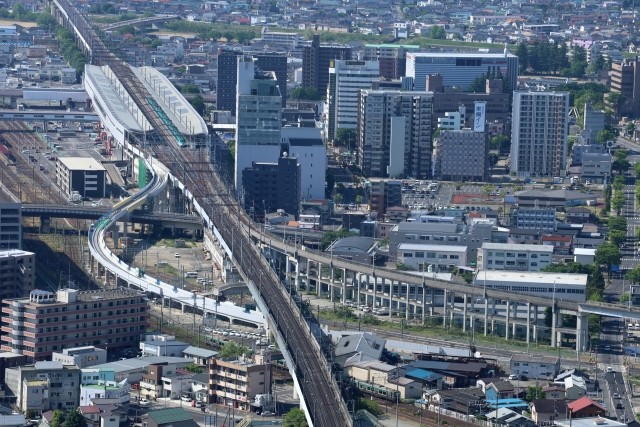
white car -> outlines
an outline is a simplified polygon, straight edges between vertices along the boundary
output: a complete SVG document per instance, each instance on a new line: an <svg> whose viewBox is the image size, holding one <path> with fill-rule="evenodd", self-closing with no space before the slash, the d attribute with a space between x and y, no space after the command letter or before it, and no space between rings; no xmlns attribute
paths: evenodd
<svg viewBox="0 0 640 427"><path fill-rule="evenodd" d="M176 258L180 258L180 254L179 253L175 253L174 256Z"/></svg>
<svg viewBox="0 0 640 427"><path fill-rule="evenodd" d="M229 332L225 331L221 334L224 336L229 336Z"/></svg>
<svg viewBox="0 0 640 427"><path fill-rule="evenodd" d="M148 400L144 398L140 400L139 403L140 406L145 406L150 405L150 401L148 401Z"/></svg>
<svg viewBox="0 0 640 427"><path fill-rule="evenodd" d="M514 374L510 374L512 375L509 375L508 379L511 380L516 380L518 379L518 375Z"/></svg>

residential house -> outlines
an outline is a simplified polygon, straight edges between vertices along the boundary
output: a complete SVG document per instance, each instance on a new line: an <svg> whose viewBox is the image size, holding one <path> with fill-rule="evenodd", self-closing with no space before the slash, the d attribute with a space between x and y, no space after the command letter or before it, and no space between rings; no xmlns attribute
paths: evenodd
<svg viewBox="0 0 640 427"><path fill-rule="evenodd" d="M516 397L514 387L512 383L508 381L495 381L497 382L492 382L486 386L485 396L486 400L490 401L494 401L498 399L508 399Z"/></svg>
<svg viewBox="0 0 640 427"><path fill-rule="evenodd" d="M411 379L404 377L399 377L397 378L390 379L386 385L390 389L398 391L401 399L405 399L420 398L422 393L422 386L421 382Z"/></svg>
<svg viewBox="0 0 640 427"><path fill-rule="evenodd" d="M565 396L567 400L576 400L582 397L586 396L587 390L586 382L584 378L577 376L573 375L564 379L565 385Z"/></svg>
<svg viewBox="0 0 640 427"><path fill-rule="evenodd" d="M567 405L569 409L571 418L599 417L605 417L607 412L605 408L600 404L585 396L572 402Z"/></svg>
<svg viewBox="0 0 640 427"><path fill-rule="evenodd" d="M564 386L556 385L548 385L550 386L543 387L542 391L545 393L545 397L548 399L560 399L564 400L565 398L565 390Z"/></svg>
<svg viewBox="0 0 640 427"><path fill-rule="evenodd" d="M587 208L579 207L575 207L566 211L566 218L567 222L574 223L582 223L591 222L593 218L593 212Z"/></svg>
<svg viewBox="0 0 640 427"><path fill-rule="evenodd" d="M195 364L206 367L208 367L213 360L217 356L217 352L211 350L199 348L193 346L189 346L182 352L185 358L193 359Z"/></svg>
<svg viewBox="0 0 640 427"><path fill-rule="evenodd" d="M511 356L510 363L510 373L518 375L523 375L533 379L545 379L550 380L556 377L560 369L560 358L553 356L542 356L522 354L515 354Z"/></svg>
<svg viewBox="0 0 640 427"><path fill-rule="evenodd" d="M544 422L552 422L560 418L564 419L567 409L567 403L564 399L554 399L549 398L545 399L537 399L533 400L530 406L531 419L538 425Z"/></svg>
<svg viewBox="0 0 640 427"><path fill-rule="evenodd" d="M342 366L349 362L356 355L358 361L379 361L386 342L386 339L380 338L369 332L360 332L351 334L343 334L337 343L334 350L334 362Z"/></svg>
<svg viewBox="0 0 640 427"><path fill-rule="evenodd" d="M535 423L531 419L527 418L520 414L510 409L506 408L500 408L489 412L486 415L487 419L491 422L501 426L510 427L534 427Z"/></svg>
<svg viewBox="0 0 640 427"><path fill-rule="evenodd" d="M555 255L571 255L571 249L573 239L571 237L563 236L543 236L542 241L543 245L548 246L553 246Z"/></svg>

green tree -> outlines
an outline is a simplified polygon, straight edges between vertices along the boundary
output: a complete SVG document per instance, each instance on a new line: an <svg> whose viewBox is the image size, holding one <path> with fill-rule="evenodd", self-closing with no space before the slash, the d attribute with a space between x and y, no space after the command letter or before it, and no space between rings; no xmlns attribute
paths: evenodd
<svg viewBox="0 0 640 427"><path fill-rule="evenodd" d="M359 233L349 231L347 228L341 228L337 231L333 232L326 232L324 233L320 243L321 250L325 250L327 248L336 240L342 239L348 237L356 236Z"/></svg>
<svg viewBox="0 0 640 427"><path fill-rule="evenodd" d="M607 265L607 271L610 271L612 265L620 265L621 255L619 248L611 243L605 243L600 245L599 245L595 252L595 260L596 264L601 265Z"/></svg>
<svg viewBox="0 0 640 427"><path fill-rule="evenodd" d="M291 99L315 100L320 100L321 96L316 88L312 87L306 88L298 87L291 91L289 95Z"/></svg>
<svg viewBox="0 0 640 427"><path fill-rule="evenodd" d="M341 204L343 200L343 196L339 193L336 193L334 197L334 201L336 208Z"/></svg>
<svg viewBox="0 0 640 427"><path fill-rule="evenodd" d="M622 231L626 233L627 231L627 219L624 217L621 216L617 217L612 217L608 219L607 224L609 228L609 231L615 230Z"/></svg>
<svg viewBox="0 0 640 427"><path fill-rule="evenodd" d="M624 206L626 201L624 195L621 191L617 191L613 197L611 201L611 206L612 210L616 212L618 216L619 214L620 216L621 210Z"/></svg>
<svg viewBox="0 0 640 427"><path fill-rule="evenodd" d="M366 410L374 416L378 417L384 413L384 410L380 407L378 402L371 400L367 398L360 398L358 401L358 408Z"/></svg>
<svg viewBox="0 0 640 427"><path fill-rule="evenodd" d="M84 416L80 413L77 408L71 410L67 416L64 423L64 427L87 427L87 421Z"/></svg>
<svg viewBox="0 0 640 427"><path fill-rule="evenodd" d="M494 191L494 186L488 184L483 186L483 190L482 191L483 195L487 196L492 192Z"/></svg>
<svg viewBox="0 0 640 427"><path fill-rule="evenodd" d="M292 408L286 415L283 420L283 427L308 427L304 411L298 408Z"/></svg>
<svg viewBox="0 0 640 427"><path fill-rule="evenodd" d="M158 39L151 41L149 48L155 49L158 47L163 45L163 41Z"/></svg>
<svg viewBox="0 0 640 427"><path fill-rule="evenodd" d="M546 307L544 313L544 321L543 319L544 324L547 328L551 328L552 327L553 319L553 312L551 307Z"/></svg>
<svg viewBox="0 0 640 427"><path fill-rule="evenodd" d="M626 273L625 278L633 285L639 284L640 282L640 265L637 265L631 270Z"/></svg>
<svg viewBox="0 0 640 427"><path fill-rule="evenodd" d="M436 25L435 25L430 28L429 37L435 39L445 39L446 37L446 33L444 29L444 27Z"/></svg>
<svg viewBox="0 0 640 427"><path fill-rule="evenodd" d="M545 392L542 390L542 386L535 387L531 386L527 386L527 392L525 396L525 400L529 402L533 401L535 399L540 399L545 400L546 396Z"/></svg>
<svg viewBox="0 0 640 427"><path fill-rule="evenodd" d="M510 148L511 143L511 139L507 136L503 135L498 135L490 139L490 146L491 150L497 150L502 153L507 152Z"/></svg>
<svg viewBox="0 0 640 427"><path fill-rule="evenodd" d="M334 141L341 145L342 145L351 149L355 147L357 133L355 129L340 128L336 130L335 135Z"/></svg>
<svg viewBox="0 0 640 427"><path fill-rule="evenodd" d="M606 97L606 102L612 109L615 117L619 117L619 112L621 105L627 101L627 97L618 92L609 92Z"/></svg>
<svg viewBox="0 0 640 427"><path fill-rule="evenodd" d="M204 370L201 366L194 364L189 364L184 367L184 369L190 372L195 373L203 373L204 371Z"/></svg>
<svg viewBox="0 0 640 427"><path fill-rule="evenodd" d="M206 109L202 96L198 94L193 98L189 101L193 108L201 115L203 115Z"/></svg>
<svg viewBox="0 0 640 427"><path fill-rule="evenodd" d="M52 416L52 420L51 427L60 427L64 421L64 412L58 409L57 409L53 411Z"/></svg>
<svg viewBox="0 0 640 427"><path fill-rule="evenodd" d="M217 356L222 358L233 357L238 357L244 355L248 356L252 355L252 351L245 346L244 345L240 345L232 341L228 341L220 350Z"/></svg>
<svg viewBox="0 0 640 427"><path fill-rule="evenodd" d="M466 91L468 92L477 93L484 93L486 90L486 81L487 77L484 73L481 75L476 77L472 82Z"/></svg>
<svg viewBox="0 0 640 427"><path fill-rule="evenodd" d="M36 22L39 27L48 31L52 31L56 27L57 23L56 19L47 11L46 12L39 14L36 19Z"/></svg>
<svg viewBox="0 0 640 427"><path fill-rule="evenodd" d="M614 230L610 230L609 235L609 241L613 244L619 247L625 240L626 238L626 231Z"/></svg>
<svg viewBox="0 0 640 427"><path fill-rule="evenodd" d="M355 203L359 208L362 203L362 198L363 200L362 196L358 195L357 195L355 199Z"/></svg>
<svg viewBox="0 0 640 427"><path fill-rule="evenodd" d="M630 294L625 292L626 293L621 294L619 298L620 305L621 304L625 304L629 302L630 298Z"/></svg>
<svg viewBox="0 0 640 427"><path fill-rule="evenodd" d="M628 135L633 136L633 135L635 131L636 127L634 122L629 122L626 127L626 131Z"/></svg>
<svg viewBox="0 0 640 427"><path fill-rule="evenodd" d="M136 30L134 26L132 25L125 25L125 26L121 28L117 31L118 33L123 35L126 34L135 34Z"/></svg>
<svg viewBox="0 0 640 427"><path fill-rule="evenodd" d="M499 159L499 155L496 153L490 153L489 156L489 164L491 168L492 172L495 165L496 165Z"/></svg>
<svg viewBox="0 0 640 427"><path fill-rule="evenodd" d="M186 84L179 90L184 94L198 94L201 92L198 86L194 84Z"/></svg>
<svg viewBox="0 0 640 427"><path fill-rule="evenodd" d="M617 191L621 191L623 190L625 185L626 185L626 177L622 175L619 175L615 177L615 178L612 185L615 190Z"/></svg>
<svg viewBox="0 0 640 427"><path fill-rule="evenodd" d="M519 63L520 73L523 74L525 73L528 67L529 56L529 52L527 44L525 41L521 41L517 46L515 54L519 59Z"/></svg>
<svg viewBox="0 0 640 427"><path fill-rule="evenodd" d="M612 166L614 170L616 170L621 173L629 169L630 165L629 161L627 159L628 151L623 149L619 149L614 152L615 159Z"/></svg>

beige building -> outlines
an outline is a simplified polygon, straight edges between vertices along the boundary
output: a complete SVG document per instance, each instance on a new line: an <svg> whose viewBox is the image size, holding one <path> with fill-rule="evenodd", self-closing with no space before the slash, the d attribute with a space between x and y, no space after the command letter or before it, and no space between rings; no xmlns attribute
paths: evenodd
<svg viewBox="0 0 640 427"><path fill-rule="evenodd" d="M365 361L363 362L355 362L345 366L345 371L347 375L357 381L368 382L375 383L373 384L387 385L391 378L395 378L397 376L404 377L406 370L401 368L397 368L391 365L377 361Z"/></svg>
<svg viewBox="0 0 640 427"><path fill-rule="evenodd" d="M420 382L405 377L401 377L403 378L392 379L387 383L387 387L391 390L398 390L401 399L407 399L420 398L422 394L422 386Z"/></svg>
<svg viewBox="0 0 640 427"><path fill-rule="evenodd" d="M237 358L215 359L210 365L210 378L209 382L210 388L210 399L212 403L220 404L240 410L249 411L251 401L255 399L256 395L270 393L271 388L270 355L255 355L253 359L245 358Z"/></svg>

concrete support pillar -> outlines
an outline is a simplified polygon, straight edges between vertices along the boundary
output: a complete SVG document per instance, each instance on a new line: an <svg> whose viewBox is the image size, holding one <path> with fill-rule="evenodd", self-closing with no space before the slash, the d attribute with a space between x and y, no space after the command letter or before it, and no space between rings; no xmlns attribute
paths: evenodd
<svg viewBox="0 0 640 427"><path fill-rule="evenodd" d="M115 249L119 248L119 229L116 221L112 227L112 234L113 244Z"/></svg>
<svg viewBox="0 0 640 427"><path fill-rule="evenodd" d="M577 352L581 352L586 350L587 341L588 321L588 314L580 314L580 312L577 316L576 341L576 347Z"/></svg>
<svg viewBox="0 0 640 427"><path fill-rule="evenodd" d="M526 341L528 345L530 342L531 319L531 304L527 302L527 310L526 329Z"/></svg>
<svg viewBox="0 0 640 427"><path fill-rule="evenodd" d="M514 321L513 320L512 327L513 331L512 332L512 337L515 338L516 336L516 330L517 326L516 324L517 318L518 304L517 302L513 302L513 312L512 317Z"/></svg>
<svg viewBox="0 0 640 427"><path fill-rule="evenodd" d="M318 279L322 279L322 263L318 262L317 264L318 268L318 273L317 275Z"/></svg>
<svg viewBox="0 0 640 427"><path fill-rule="evenodd" d="M186 305L183 303L181 303L181 312L184 313L185 313L185 309Z"/></svg>
<svg viewBox="0 0 640 427"><path fill-rule="evenodd" d="M125 242L128 235L128 221L124 221L123 226L123 237L125 237Z"/></svg>
<svg viewBox="0 0 640 427"><path fill-rule="evenodd" d="M90 252L89 253L88 259L89 261L90 273L93 277L94 272L94 268L95 260L93 256L92 256Z"/></svg>
<svg viewBox="0 0 640 427"><path fill-rule="evenodd" d="M488 309L489 305L488 303L488 299L485 294L484 301L484 336L487 336L488 334Z"/></svg>
<svg viewBox="0 0 640 427"><path fill-rule="evenodd" d="M443 326L446 327L447 325L447 310L448 294L449 294L447 290L445 288L444 292L443 305Z"/></svg>
<svg viewBox="0 0 640 427"><path fill-rule="evenodd" d="M510 311L510 307L511 303L507 301L506 305L505 324L505 340L507 340L508 342L509 336L509 325Z"/></svg>
<svg viewBox="0 0 640 427"><path fill-rule="evenodd" d="M406 320L409 321L410 319L410 313L411 309L409 297L410 286L407 282L406 287L406 295L405 299L406 311ZM402 285L403 284L399 284L400 288Z"/></svg>
<svg viewBox="0 0 640 427"><path fill-rule="evenodd" d="M431 298L431 303L429 309L430 318L434 316L435 304L435 290L434 288L430 288Z"/></svg>
<svg viewBox="0 0 640 427"><path fill-rule="evenodd" d="M557 318L557 327L563 327L563 317L559 310L558 309ZM563 336L562 332L557 332L558 337L557 340L558 346L561 346L562 344L562 336Z"/></svg>
<svg viewBox="0 0 640 427"><path fill-rule="evenodd" d="M389 310L388 317L391 318L393 313L393 281L390 281L389 290ZM383 278L383 291L385 286L385 281Z"/></svg>
<svg viewBox="0 0 640 427"><path fill-rule="evenodd" d="M557 326L557 319L555 307L554 305L552 308L552 317L551 338L551 346L553 347L557 347L558 343L557 342L557 330L556 332Z"/></svg>
<svg viewBox="0 0 640 427"><path fill-rule="evenodd" d="M463 320L462 324L463 332L466 332L467 330L466 326L467 322L467 310L468 298L468 294L465 293L463 296Z"/></svg>
<svg viewBox="0 0 640 427"><path fill-rule="evenodd" d="M450 315L449 324L451 326L453 326L454 321L455 303L455 294L452 290L450 293L449 299L451 304L451 308L449 311L449 317Z"/></svg>
<svg viewBox="0 0 640 427"><path fill-rule="evenodd" d="M375 274L373 272L371 276L373 280L372 279L373 293L372 306L373 308L377 308L377 278ZM382 305L382 301L380 305L381 307ZM369 285L369 280L368 282L368 287Z"/></svg>
<svg viewBox="0 0 640 427"><path fill-rule="evenodd" d="M426 287L422 286L420 288L422 291L422 323L426 322L425 321L426 315Z"/></svg>
<svg viewBox="0 0 640 427"><path fill-rule="evenodd" d="M298 399L298 395L299 396L296 388L294 386L293 388L293 398L294 400Z"/></svg>
<svg viewBox="0 0 640 427"><path fill-rule="evenodd" d="M362 283L362 279L363 275L361 274L356 273L357 275L357 286L354 287L354 289L356 289L357 294L356 298L357 302L357 306L360 307L361 303L361 290L360 288Z"/></svg>
<svg viewBox="0 0 640 427"><path fill-rule="evenodd" d="M306 294L309 295L310 293L310 261L311 260L307 259L306 266Z"/></svg>
<svg viewBox="0 0 640 427"><path fill-rule="evenodd" d="M345 268L343 271L342 282L343 282L342 291L342 300L343 304L346 303L347 295L347 271Z"/></svg>
<svg viewBox="0 0 640 427"><path fill-rule="evenodd" d="M296 260L295 267L295 287L296 291L300 291L301 280L300 271L300 260Z"/></svg>

